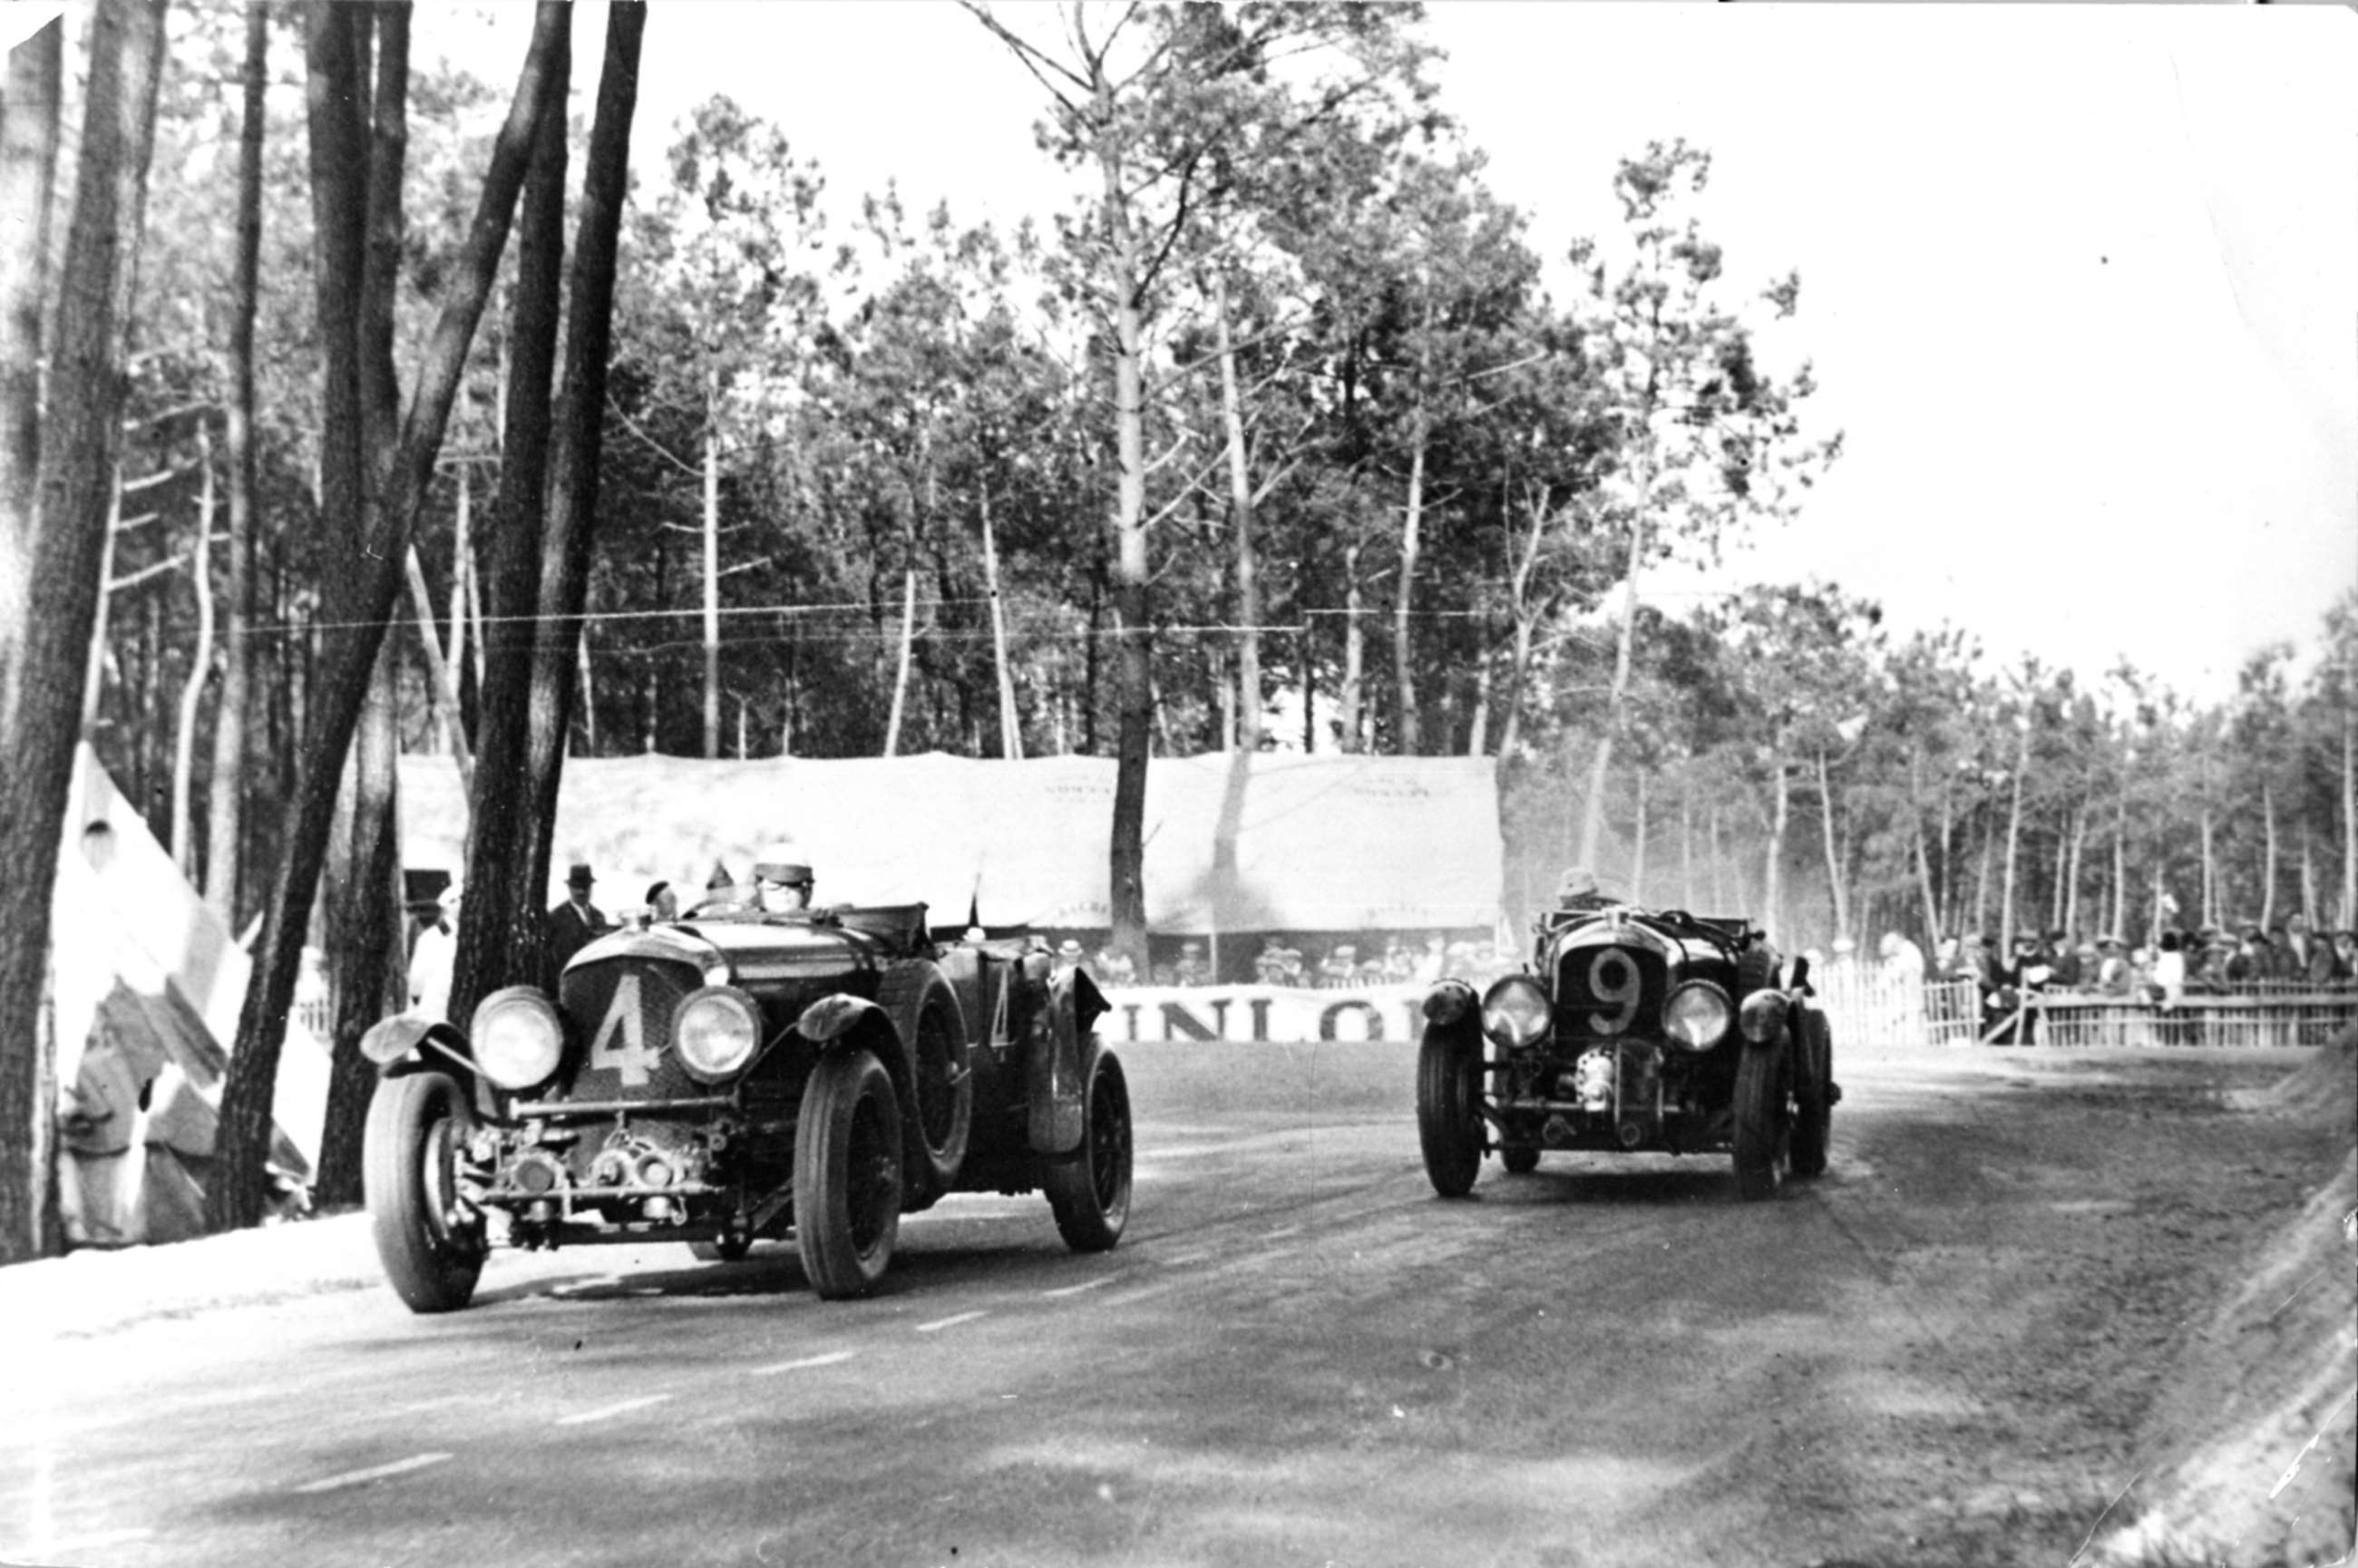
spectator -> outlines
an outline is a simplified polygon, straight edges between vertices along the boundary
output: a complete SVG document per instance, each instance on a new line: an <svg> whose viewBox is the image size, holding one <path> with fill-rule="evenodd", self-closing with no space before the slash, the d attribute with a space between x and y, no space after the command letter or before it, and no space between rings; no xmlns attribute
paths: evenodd
<svg viewBox="0 0 2358 1568"><path fill-rule="evenodd" d="M1935 946L1931 973L1933 979L1942 981L1971 978L1970 970L1964 963L1963 946L1958 937L1952 935L1940 938Z"/></svg>
<svg viewBox="0 0 2358 1568"><path fill-rule="evenodd" d="M2230 986L2243 986L2271 978L2274 971L2274 963L2267 937L2256 925L2246 925L2235 949L2225 958L2222 979Z"/></svg>
<svg viewBox="0 0 2358 1568"><path fill-rule="evenodd" d="M2175 1010L2181 1003L2188 980L2186 959L2180 932L2165 930L2159 937L2159 950L2151 966L2151 998L2166 1010Z"/></svg>
<svg viewBox="0 0 2358 1568"><path fill-rule="evenodd" d="M1172 972L1174 983L1182 986L1200 986L1211 983L1212 977L1205 960L1203 944L1194 941L1187 941L1183 944L1181 955Z"/></svg>
<svg viewBox="0 0 2358 1568"><path fill-rule="evenodd" d="M572 863L567 879L568 899L549 910L545 922L544 954L547 988L554 992L557 980L573 956L593 940L613 928L606 915L590 902L595 879L589 863Z"/></svg>
<svg viewBox="0 0 2358 1568"><path fill-rule="evenodd" d="M1592 911L1609 907L1615 901L1603 894L1594 873L1585 868L1575 867L1565 870L1561 878L1556 891L1558 909L1568 911Z"/></svg>
<svg viewBox="0 0 2358 1568"><path fill-rule="evenodd" d="M1418 960L1416 977L1419 981L1427 985L1437 983L1446 973L1447 960L1444 935L1434 932L1426 938L1423 951Z"/></svg>
<svg viewBox="0 0 2358 1568"><path fill-rule="evenodd" d="M2334 955L2331 945L2321 937L2311 933L2305 914L2295 914L2287 921L2285 946L2289 957L2288 977L2310 985L2329 984L2335 977Z"/></svg>
<svg viewBox="0 0 2358 1568"><path fill-rule="evenodd" d="M2122 938L2107 933L2096 944L2098 957L2094 969L2095 988L2102 994L2113 997L2127 997L2133 993L2134 977Z"/></svg>
<svg viewBox="0 0 2358 1568"><path fill-rule="evenodd" d="M1328 956L1319 966L1319 981L1322 989L1339 989L1353 986L1357 979L1357 946L1352 944L1338 944L1332 948Z"/></svg>
<svg viewBox="0 0 2358 1568"><path fill-rule="evenodd" d="M2075 946L2065 930L2057 928L2046 932L2039 949L2040 957L2051 970L2048 984L2053 989L2065 990L2075 989L2080 986L2082 973L2081 962Z"/></svg>
<svg viewBox="0 0 2358 1568"><path fill-rule="evenodd" d="M435 921L419 930L407 967L407 987L410 1009L432 1019L446 1019L455 965L455 926L461 901L461 885L455 880L444 888L437 902Z"/></svg>
<svg viewBox="0 0 2358 1568"><path fill-rule="evenodd" d="M1060 974L1081 968L1084 957L1083 950L1076 939L1066 938L1056 948L1051 974Z"/></svg>
<svg viewBox="0 0 2358 1568"><path fill-rule="evenodd" d="M1128 956L1109 946L1099 948L1093 964L1093 969L1103 984L1108 987L1127 986L1135 983L1135 966Z"/></svg>
<svg viewBox="0 0 2358 1568"><path fill-rule="evenodd" d="M659 881L650 885L644 895L647 919L651 923L670 923L678 919L678 904L677 896L668 881Z"/></svg>
<svg viewBox="0 0 2358 1568"><path fill-rule="evenodd" d="M2333 972L2331 978L2337 981L2347 981L2358 977L2358 931L2345 929L2335 932L2332 941Z"/></svg>
<svg viewBox="0 0 2358 1568"><path fill-rule="evenodd" d="M1878 945L1878 956L1886 974L1909 984L1921 982L1925 974L1925 962L1921 948L1900 933L1894 931L1885 933Z"/></svg>

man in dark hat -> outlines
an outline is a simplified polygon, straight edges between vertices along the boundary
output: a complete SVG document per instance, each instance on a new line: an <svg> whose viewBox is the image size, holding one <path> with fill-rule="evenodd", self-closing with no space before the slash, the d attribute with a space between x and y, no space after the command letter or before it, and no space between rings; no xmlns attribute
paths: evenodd
<svg viewBox="0 0 2358 1568"><path fill-rule="evenodd" d="M605 914L590 902L596 879L589 863L574 863L568 871L568 900L551 908L546 916L543 950L548 986L552 990L570 958L591 941L613 928Z"/></svg>

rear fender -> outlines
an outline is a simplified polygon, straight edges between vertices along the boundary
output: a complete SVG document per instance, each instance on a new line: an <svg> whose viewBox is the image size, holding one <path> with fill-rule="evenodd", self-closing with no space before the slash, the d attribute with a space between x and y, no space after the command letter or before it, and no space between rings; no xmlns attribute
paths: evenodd
<svg viewBox="0 0 2358 1568"><path fill-rule="evenodd" d="M1034 1152L1054 1157L1070 1154L1080 1147L1086 1127L1087 1056L1093 1024L1109 1007L1087 973L1076 968L1057 975L1050 983L1048 1001L1033 1022L1026 1071L1029 1143Z"/></svg>
<svg viewBox="0 0 2358 1568"><path fill-rule="evenodd" d="M390 1079L422 1071L440 1071L454 1065L468 1076L481 1076L481 1069L474 1065L467 1040L449 1022L406 1011L382 1019L368 1030L359 1044L362 1057L378 1065L382 1076Z"/></svg>

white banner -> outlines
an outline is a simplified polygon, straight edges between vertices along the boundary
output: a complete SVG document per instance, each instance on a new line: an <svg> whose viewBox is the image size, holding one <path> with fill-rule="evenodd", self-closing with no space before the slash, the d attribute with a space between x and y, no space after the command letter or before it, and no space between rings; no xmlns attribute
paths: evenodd
<svg viewBox="0 0 2358 1568"><path fill-rule="evenodd" d="M1111 1011L1098 1023L1098 1033L1109 1042L1215 1042L1296 1044L1326 1041L1416 1041L1422 1028L1422 1004L1430 988L1419 985L1335 989L1309 989L1249 985L1126 988L1105 992Z"/></svg>

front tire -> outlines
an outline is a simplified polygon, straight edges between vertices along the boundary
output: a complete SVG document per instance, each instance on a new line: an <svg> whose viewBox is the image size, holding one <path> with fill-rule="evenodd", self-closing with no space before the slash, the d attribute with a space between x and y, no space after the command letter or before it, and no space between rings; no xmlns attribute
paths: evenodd
<svg viewBox="0 0 2358 1568"><path fill-rule="evenodd" d="M1074 1154L1045 1162L1041 1177L1059 1233L1075 1252L1099 1252L1114 1248L1124 1229L1132 1193L1133 1146L1131 1115L1125 1075L1117 1057L1100 1048L1093 1049L1086 1095L1085 1128L1081 1145Z"/></svg>
<svg viewBox="0 0 2358 1568"><path fill-rule="evenodd" d="M1428 1026L1422 1036L1418 1061L1418 1123L1424 1164L1434 1191L1444 1198L1462 1198L1470 1192L1479 1173L1485 1138L1479 1107L1482 1048L1480 1036L1468 1029Z"/></svg>
<svg viewBox="0 0 2358 1568"><path fill-rule="evenodd" d="M1786 1109L1786 1088L1780 1052L1777 1047L1745 1045L1739 1063L1735 1088L1733 1162L1738 1198L1747 1202L1774 1198L1781 1184L1789 1156L1790 1119Z"/></svg>
<svg viewBox="0 0 2358 1568"><path fill-rule="evenodd" d="M463 1142L473 1129L471 1108L457 1083L446 1073L420 1072L380 1080L373 1098L364 1131L363 1188L376 1249L390 1284L415 1313L434 1314L463 1309L473 1296L488 1247L481 1211L468 1212L459 1192L459 1160Z"/></svg>
<svg viewBox="0 0 2358 1568"><path fill-rule="evenodd" d="M882 1279L895 1247L903 1191L901 1118L889 1074L872 1052L857 1050L823 1055L808 1076L801 1101L794 1163L794 1206L797 1243L805 1271L816 1293L825 1300L847 1299L870 1294Z"/></svg>
<svg viewBox="0 0 2358 1568"><path fill-rule="evenodd" d="M1830 1024L1823 1015L1812 1008L1802 1014L1799 1060L1794 1098L1797 1106L1790 1135L1791 1173L1798 1177L1816 1177L1827 1168L1831 1115L1834 1097Z"/></svg>

